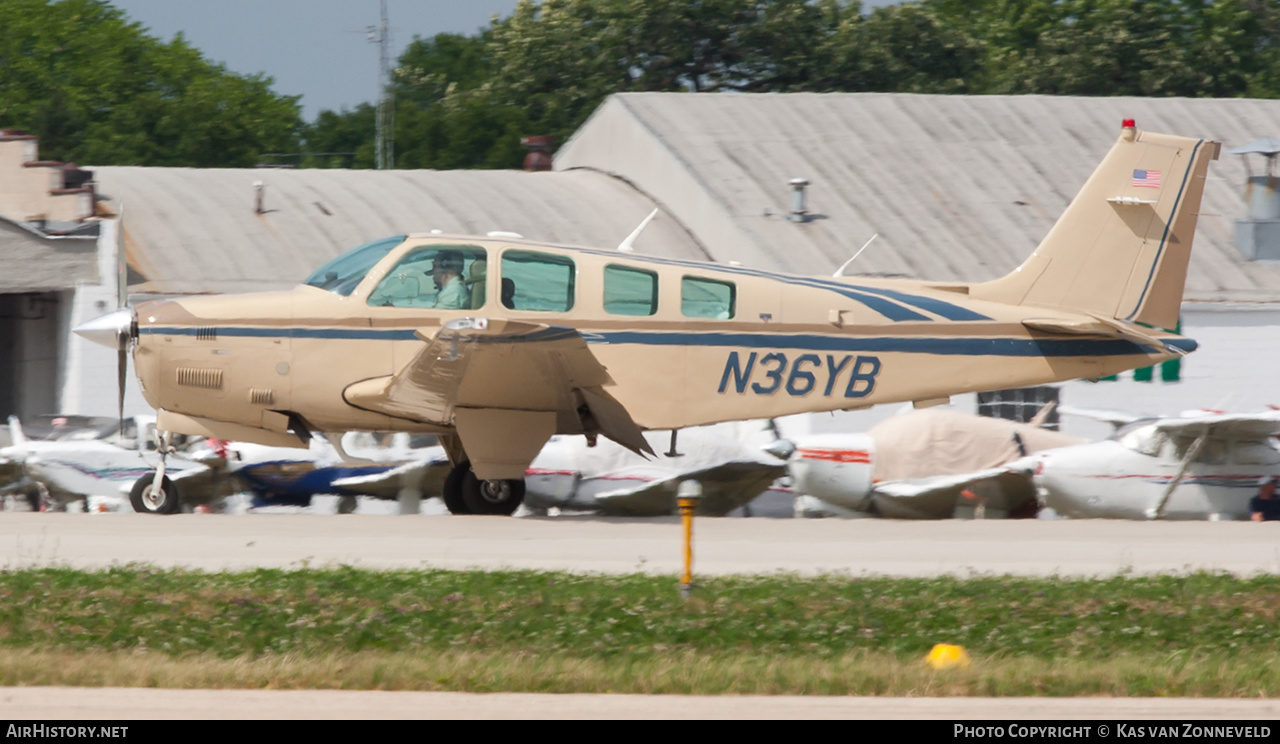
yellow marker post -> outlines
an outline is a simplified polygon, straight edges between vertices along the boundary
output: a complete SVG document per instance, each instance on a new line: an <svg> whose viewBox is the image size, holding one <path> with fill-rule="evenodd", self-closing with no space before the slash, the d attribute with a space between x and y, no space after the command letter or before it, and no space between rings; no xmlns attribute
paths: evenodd
<svg viewBox="0 0 1280 744"><path fill-rule="evenodd" d="M700 483L696 481L684 481L680 483L677 495L677 503L682 519L684 538L684 570L680 584L680 592L682 597L686 599L690 596L692 585L692 561L693 557L692 546L693 516L702 495L702 488Z"/></svg>

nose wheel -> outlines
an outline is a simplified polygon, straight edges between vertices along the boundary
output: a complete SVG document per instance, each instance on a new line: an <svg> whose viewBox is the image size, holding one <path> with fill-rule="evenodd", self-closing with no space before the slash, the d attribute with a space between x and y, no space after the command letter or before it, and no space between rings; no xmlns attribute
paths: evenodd
<svg viewBox="0 0 1280 744"><path fill-rule="evenodd" d="M525 493L525 483L523 479L484 480L476 477L468 461L454 467L445 481L443 497L446 506L452 514L502 515L511 516L522 503Z"/></svg>
<svg viewBox="0 0 1280 744"><path fill-rule="evenodd" d="M136 512L154 514L173 514L178 512L180 507L179 494L173 481L165 475L167 455L176 450L172 445L172 433L157 430L155 434L159 462L154 473L146 473L136 481L130 492L130 502Z"/></svg>

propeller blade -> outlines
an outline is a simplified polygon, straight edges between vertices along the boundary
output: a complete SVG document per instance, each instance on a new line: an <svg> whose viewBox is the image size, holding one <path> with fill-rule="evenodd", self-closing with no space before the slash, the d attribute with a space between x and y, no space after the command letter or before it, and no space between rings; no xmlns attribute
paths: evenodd
<svg viewBox="0 0 1280 744"><path fill-rule="evenodd" d="M120 344L117 350L118 396L119 440L123 442L123 434L124 424L123 415L128 363L128 348L130 339L128 334L122 333L120 337Z"/></svg>

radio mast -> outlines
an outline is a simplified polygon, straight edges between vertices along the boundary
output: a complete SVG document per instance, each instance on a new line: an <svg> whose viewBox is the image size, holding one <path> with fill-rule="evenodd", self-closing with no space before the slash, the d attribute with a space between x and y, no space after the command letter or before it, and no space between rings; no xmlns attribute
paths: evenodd
<svg viewBox="0 0 1280 744"><path fill-rule="evenodd" d="M379 92L377 108L375 143L375 168L380 169L394 169L394 96L392 87L390 53L390 34L388 21L386 0L381 0L380 24L368 27L368 41L379 44L379 71L378 86Z"/></svg>

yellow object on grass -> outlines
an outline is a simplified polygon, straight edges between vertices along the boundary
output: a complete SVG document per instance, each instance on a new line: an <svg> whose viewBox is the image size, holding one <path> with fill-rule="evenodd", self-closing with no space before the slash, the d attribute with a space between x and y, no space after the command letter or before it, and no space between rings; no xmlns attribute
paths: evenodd
<svg viewBox="0 0 1280 744"><path fill-rule="evenodd" d="M966 651L962 646L947 644L936 644L931 650L925 660L928 665L935 669L942 669L959 667L963 668L968 666L970 660Z"/></svg>

